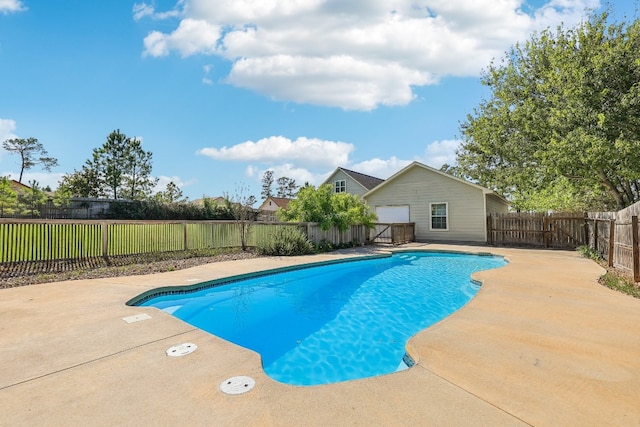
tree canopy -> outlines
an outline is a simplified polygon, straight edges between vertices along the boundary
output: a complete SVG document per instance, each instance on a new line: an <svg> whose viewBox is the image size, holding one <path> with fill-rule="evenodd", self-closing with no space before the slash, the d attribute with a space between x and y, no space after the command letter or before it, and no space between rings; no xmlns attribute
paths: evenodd
<svg viewBox="0 0 640 427"><path fill-rule="evenodd" d="M373 227L376 216L362 199L356 195L348 193L334 193L331 184L324 184L317 188L310 186L302 187L299 191L296 199L289 202L286 210L278 209L277 214L280 220L298 222L317 222L323 230L327 230L333 226L342 231L348 229L350 225L363 224L369 227Z"/></svg>
<svg viewBox="0 0 640 427"><path fill-rule="evenodd" d="M268 170L263 174L262 181L262 189L261 194L265 199L273 195L272 186L274 182L274 174L272 170Z"/></svg>
<svg viewBox="0 0 640 427"><path fill-rule="evenodd" d="M47 196L42 189L37 181L31 180L29 183L29 187L23 196L23 200L24 204L23 208L24 210L23 214L28 214L29 216L36 217L40 215L40 209L47 201Z"/></svg>
<svg viewBox="0 0 640 427"><path fill-rule="evenodd" d="M91 159L87 160L81 170L63 177L61 185L67 187L74 195L82 197L107 197L115 199L143 200L150 197L157 180L151 176L152 166L152 152L143 150L141 143L138 139L128 137L118 129L109 134L105 143L100 147L93 150Z"/></svg>
<svg viewBox="0 0 640 427"><path fill-rule="evenodd" d="M491 90L491 96L480 103L461 125L462 144L457 154L458 166L451 171L501 193L511 200L517 208L529 210L574 210L622 208L640 200L640 22L626 23L609 23L607 12L592 15L589 20L573 28L558 27L556 31L546 30L531 36L530 40L512 48L500 63L492 63L482 76L482 83Z"/></svg>
<svg viewBox="0 0 640 427"><path fill-rule="evenodd" d="M11 188L10 180L6 177L0 177L0 217L4 217L5 213L10 214L14 214L14 209L18 202L18 196L16 191Z"/></svg>
<svg viewBox="0 0 640 427"><path fill-rule="evenodd" d="M287 177L280 177L276 180L277 184L277 197L284 198L292 198L296 196L299 186L296 184L295 180Z"/></svg>
<svg viewBox="0 0 640 427"><path fill-rule="evenodd" d="M50 171L52 167L59 165L57 159L50 157L42 144L35 138L27 138L25 139L15 138L6 140L2 144L4 149L13 154L18 154L21 160L20 165L20 172L18 182L22 183L23 174L25 170L28 170L40 163L46 171Z"/></svg>
<svg viewBox="0 0 640 427"><path fill-rule="evenodd" d="M155 194L155 200L165 203L183 203L187 201L187 199L183 194L182 190L171 180L166 186L165 191L160 191Z"/></svg>
<svg viewBox="0 0 640 427"><path fill-rule="evenodd" d="M74 196L88 198L99 198L102 194L101 186L98 173L95 169L89 167L85 164L80 171L74 171L73 173L64 175L59 183L58 190L63 189Z"/></svg>
<svg viewBox="0 0 640 427"><path fill-rule="evenodd" d="M265 198L267 198L275 195L272 189L274 182L277 184L277 188L275 196L281 198L292 198L296 196L298 187L295 180L287 177L280 177L276 180L274 177L274 172L271 170L267 170L263 175L261 182L262 182L262 188L261 195Z"/></svg>

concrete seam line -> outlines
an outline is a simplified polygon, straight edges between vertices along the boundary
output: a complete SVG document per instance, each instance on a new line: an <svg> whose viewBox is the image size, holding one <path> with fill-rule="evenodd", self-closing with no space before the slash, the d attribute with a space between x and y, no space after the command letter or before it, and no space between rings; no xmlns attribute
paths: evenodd
<svg viewBox="0 0 640 427"><path fill-rule="evenodd" d="M442 376L424 366L425 365L417 364L416 366L421 368L439 378L457 388L471 395L504 413L524 423L525 424L533 427L533 424L526 421L514 414L500 407L493 403L470 391Z"/></svg>
<svg viewBox="0 0 640 427"><path fill-rule="evenodd" d="M169 339L170 339L198 330L197 328L193 328L193 329L155 340L144 343L139 345L124 349L114 353L109 354L64 368L38 376L0 387L0 391L11 388L15 386L23 384L40 379L86 365L121 354L125 353L132 350Z"/></svg>

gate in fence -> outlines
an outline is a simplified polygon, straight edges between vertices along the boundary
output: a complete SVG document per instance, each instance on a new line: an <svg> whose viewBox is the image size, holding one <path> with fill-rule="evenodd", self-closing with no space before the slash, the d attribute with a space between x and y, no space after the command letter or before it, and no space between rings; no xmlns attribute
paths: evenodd
<svg viewBox="0 0 640 427"><path fill-rule="evenodd" d="M376 223L370 233L370 241L377 243L387 243L395 245L402 244L415 241L415 223Z"/></svg>

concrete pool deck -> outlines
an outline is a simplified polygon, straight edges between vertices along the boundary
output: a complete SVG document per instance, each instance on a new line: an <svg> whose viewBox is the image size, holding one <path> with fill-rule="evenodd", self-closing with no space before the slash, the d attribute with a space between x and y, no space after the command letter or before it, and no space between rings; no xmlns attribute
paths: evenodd
<svg viewBox="0 0 640 427"><path fill-rule="evenodd" d="M350 256L359 256L363 250L305 257L263 258L216 263L160 274L60 282L0 290L0 425L170 425L181 424L214 426L249 425L255 426L412 425L428 426L465 425L506 426L529 425L640 425L640 300L605 288L596 282L603 271L597 264L573 252L442 245L402 246L490 253L506 256L510 262L506 267L475 274L484 283L478 295L460 311L412 337L407 347L417 363L413 368L390 375L322 386L296 387L275 382L263 373L258 355L195 328L163 312L147 307L127 307L125 302L147 290L162 286L183 285L254 271ZM241 395L225 395L218 389L221 381L242 374L256 379L255 389ZM184 357L166 357L167 348L188 342L197 343L197 351ZM122 318L146 313L152 318L127 324Z"/></svg>

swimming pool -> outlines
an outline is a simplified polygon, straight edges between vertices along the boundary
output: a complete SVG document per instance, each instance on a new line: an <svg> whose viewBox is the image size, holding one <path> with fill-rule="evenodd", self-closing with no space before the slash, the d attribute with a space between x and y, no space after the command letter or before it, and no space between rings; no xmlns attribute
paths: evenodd
<svg viewBox="0 0 640 427"><path fill-rule="evenodd" d="M297 385L324 384L391 373L406 368L405 347L409 338L417 332L437 322L462 307L476 294L480 287L469 278L473 272L503 266L507 262L501 257L439 252L403 252L387 257L312 267L256 277L201 289L186 293L145 298L139 305L156 307L208 332L259 353L266 374L280 382Z"/></svg>

